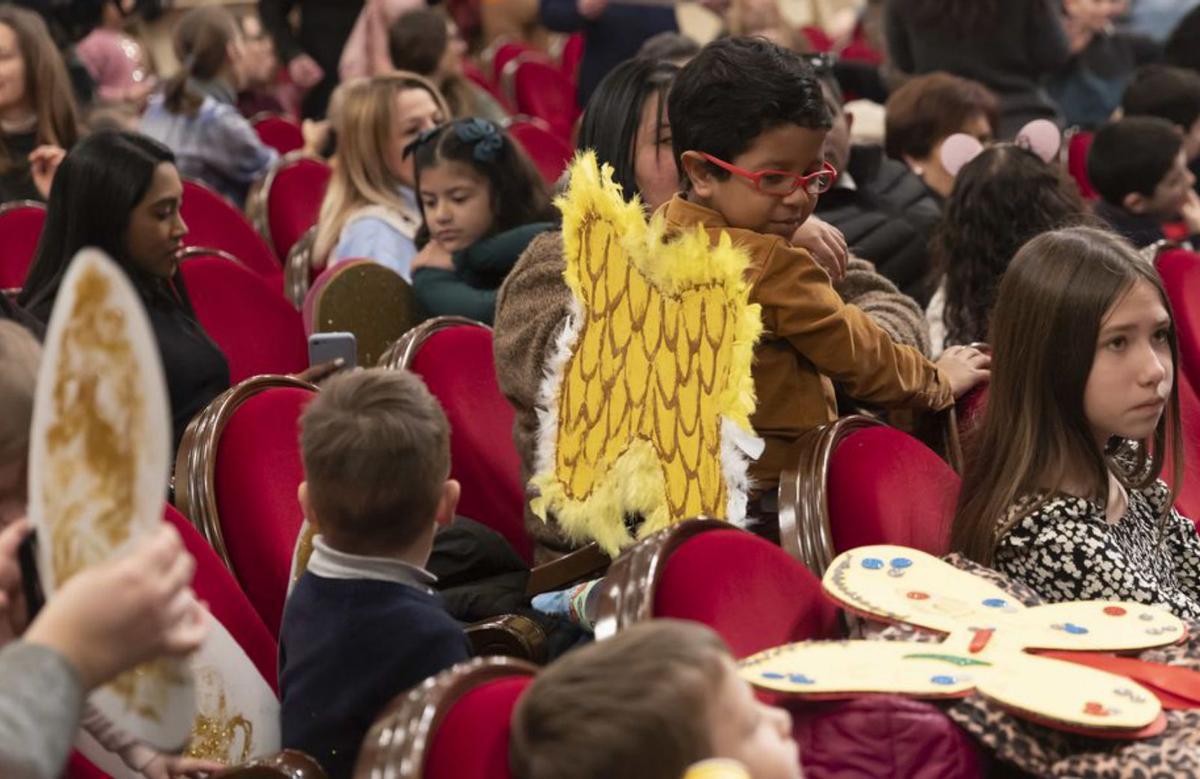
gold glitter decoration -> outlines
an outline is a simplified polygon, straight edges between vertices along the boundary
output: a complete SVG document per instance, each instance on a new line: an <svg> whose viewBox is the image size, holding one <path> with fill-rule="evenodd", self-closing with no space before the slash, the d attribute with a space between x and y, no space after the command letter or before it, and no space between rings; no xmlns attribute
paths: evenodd
<svg viewBox="0 0 1200 779"><path fill-rule="evenodd" d="M228 712L226 694L219 676L211 669L198 675L197 685L215 697L215 705L212 711L205 711L206 706L200 706L193 725L191 740L185 753L187 757L223 762L231 765L243 763L251 758L253 751L253 723L241 714ZM240 737L240 749L236 749Z"/></svg>
<svg viewBox="0 0 1200 779"><path fill-rule="evenodd" d="M313 538L315 534L315 530L311 524L306 521L303 525L297 543L295 551L295 562L293 574L293 582L297 582L307 570L308 563L313 551Z"/></svg>
<svg viewBox="0 0 1200 779"><path fill-rule="evenodd" d="M171 686L187 684L182 661L165 657L150 661L122 674L105 687L123 700L128 710L132 711L142 718L157 722L161 720L161 712L166 708Z"/></svg>

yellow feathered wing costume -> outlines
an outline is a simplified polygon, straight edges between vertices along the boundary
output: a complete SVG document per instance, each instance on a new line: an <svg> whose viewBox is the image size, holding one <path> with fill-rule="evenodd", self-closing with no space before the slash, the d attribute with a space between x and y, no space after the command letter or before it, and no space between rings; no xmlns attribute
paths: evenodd
<svg viewBox="0 0 1200 779"><path fill-rule="evenodd" d="M751 365L753 347L761 331L760 308L748 302L749 288L743 277L749 258L724 235L714 247L701 227L666 240L661 217L647 225L639 201L626 203L608 165L601 170L591 152L579 155L571 166L569 191L555 202L563 213L565 280L573 295L574 311L555 348L543 386L537 473L531 481L539 493L531 508L544 519L551 514L574 541L595 541L611 555L635 541L625 518L641 515L638 538L682 520L700 515L738 522L745 516L746 456L756 446L749 420L755 404Z"/></svg>

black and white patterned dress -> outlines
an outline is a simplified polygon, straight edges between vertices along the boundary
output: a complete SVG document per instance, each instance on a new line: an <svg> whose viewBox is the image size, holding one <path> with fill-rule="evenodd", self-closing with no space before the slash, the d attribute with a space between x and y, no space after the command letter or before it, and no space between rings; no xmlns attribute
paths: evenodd
<svg viewBox="0 0 1200 779"><path fill-rule="evenodd" d="M1200 538L1193 523L1172 510L1166 522L1162 544L1158 542L1159 511L1170 498L1169 488L1160 480L1146 490L1128 490L1128 508L1117 524L1108 523L1104 505L1098 501L1063 495L1052 496L1045 504L1019 522L997 545L994 568L1028 585L1049 602L1104 599L1132 601L1162 606L1183 619L1200 620ZM1042 497L1032 494L1023 499L1018 508Z"/></svg>

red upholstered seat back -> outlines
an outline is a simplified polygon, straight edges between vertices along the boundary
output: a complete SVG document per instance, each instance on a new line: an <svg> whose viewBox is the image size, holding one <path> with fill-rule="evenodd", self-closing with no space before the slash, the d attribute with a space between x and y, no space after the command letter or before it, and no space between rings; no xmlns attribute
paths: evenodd
<svg viewBox="0 0 1200 779"><path fill-rule="evenodd" d="M293 549L303 518L297 499L297 489L304 477L298 439L298 418L314 393L305 389L271 387L248 398L229 419L217 446L214 485L222 532L235 574L250 600L272 634L277 636L287 587Z"/></svg>
<svg viewBox="0 0 1200 779"><path fill-rule="evenodd" d="M300 125L291 119L276 115L266 115L253 121L253 127L258 136L263 143L275 149L282 155L301 149L304 145L303 131Z"/></svg>
<svg viewBox="0 0 1200 779"><path fill-rule="evenodd" d="M560 69L572 82L576 82L579 66L583 57L585 45L585 39L582 33L577 32L569 35L564 44L559 59Z"/></svg>
<svg viewBox="0 0 1200 779"><path fill-rule="evenodd" d="M570 139L575 121L579 113L576 103L575 86L555 65L535 60L525 60L518 64L513 75L513 92L517 110L521 113L539 117L548 123L553 131L562 139Z"/></svg>
<svg viewBox="0 0 1200 779"><path fill-rule="evenodd" d="M45 206L34 202L9 203L0 208L0 290L21 288L34 258L46 216Z"/></svg>
<svg viewBox="0 0 1200 779"><path fill-rule="evenodd" d="M548 125L540 120L513 122L508 129L510 136L522 147L533 162L548 185L554 185L565 170L573 154L573 150L569 144L550 130Z"/></svg>
<svg viewBox="0 0 1200 779"><path fill-rule="evenodd" d="M458 326L441 330L430 336L416 353L410 368L421 377L443 406L451 428L452 476L462 484L462 495L458 509L459 513L482 523L501 533L525 560L532 560L532 547L524 527L524 492L520 474L520 461L512 440L514 412L500 391L495 374L491 330L482 327Z"/></svg>
<svg viewBox="0 0 1200 779"><path fill-rule="evenodd" d="M1183 467L1182 484L1178 485L1175 503L1176 507L1181 513L1200 525L1200 395L1196 391L1195 386L1186 374L1180 370L1178 374L1178 388L1181 415ZM1169 458L1163 465L1162 477L1168 484L1175 485L1173 461Z"/></svg>
<svg viewBox="0 0 1200 779"><path fill-rule="evenodd" d="M188 228L188 234L185 239L186 245L212 247L224 250L236 257L253 271L267 278L275 289L282 290L282 266L242 213L222 197L198 182L185 179L181 214Z"/></svg>
<svg viewBox="0 0 1200 779"><path fill-rule="evenodd" d="M507 65L518 57L523 56L534 58L542 57L541 53L528 44L517 41L506 41L496 47L491 55L491 62L494 80L499 81Z"/></svg>
<svg viewBox="0 0 1200 779"><path fill-rule="evenodd" d="M200 324L226 355L233 384L255 375L270 373L287 374L303 371L308 365L307 344L301 316L276 289L260 276L231 260L208 256L186 259L181 265L181 272Z"/></svg>
<svg viewBox="0 0 1200 779"><path fill-rule="evenodd" d="M164 509L164 519L178 530L189 553L195 558L196 567L192 586L198 598L206 603L210 612L225 628L248 656L269 686L277 692L277 643L231 573L200 533L172 506L167 504Z"/></svg>
<svg viewBox="0 0 1200 779"><path fill-rule="evenodd" d="M1195 386L1200 384L1200 303L1200 254L1183 249L1170 249L1160 253L1155 263L1169 298L1179 343L1180 361L1179 371L1187 373Z"/></svg>
<svg viewBox="0 0 1200 779"><path fill-rule="evenodd" d="M331 175L331 168L321 160L304 157L283 161L273 173L266 196L267 226L276 257L282 263L290 250L309 228L316 224L321 203L324 197Z"/></svg>
<svg viewBox="0 0 1200 779"><path fill-rule="evenodd" d="M949 466L919 441L894 428L878 426L855 431L842 440L831 456L827 481L828 510L836 553L860 546L885 543L908 546L936 555L947 552L949 529L960 484L958 477Z"/></svg>
<svg viewBox="0 0 1200 779"><path fill-rule="evenodd" d="M486 92L501 105L506 112L512 113L512 107L509 99L498 86L497 81L491 77L472 61L464 58L462 65L462 70L464 77Z"/></svg>
<svg viewBox="0 0 1200 779"><path fill-rule="evenodd" d="M1068 172L1076 183L1082 197L1088 200L1095 200L1099 197L1098 193L1091 184L1087 171L1087 160L1094 137L1094 133L1085 131L1079 131L1072 136L1068 144Z"/></svg>
<svg viewBox="0 0 1200 779"><path fill-rule="evenodd" d="M432 736L422 779L511 779L508 754L511 716L519 697L532 682L530 676L514 676L489 681L470 690L457 700Z"/></svg>
<svg viewBox="0 0 1200 779"><path fill-rule="evenodd" d="M752 534L731 528L706 531L686 540L666 558L654 595L653 616L685 619L704 623L720 633L737 658L789 642L837 635L837 609L822 593L820 581L807 569L780 548Z"/></svg>

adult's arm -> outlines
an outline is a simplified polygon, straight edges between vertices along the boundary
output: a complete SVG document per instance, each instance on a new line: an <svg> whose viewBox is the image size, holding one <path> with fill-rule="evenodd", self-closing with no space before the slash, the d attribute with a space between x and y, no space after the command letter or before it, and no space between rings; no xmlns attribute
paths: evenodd
<svg viewBox="0 0 1200 779"><path fill-rule="evenodd" d="M68 660L51 648L17 640L0 650L0 775L8 779L53 779L61 774L79 726L84 699L84 687L78 673Z"/></svg>
<svg viewBox="0 0 1200 779"><path fill-rule="evenodd" d="M263 25L272 37L281 62L286 63L304 52L288 19L292 9L300 0L259 0L259 12Z"/></svg>
<svg viewBox="0 0 1200 779"><path fill-rule="evenodd" d="M434 267L422 267L413 272L413 286L417 299L431 316L454 315L465 316L490 325L493 321L496 307L497 290L477 288L467 283L455 271Z"/></svg>
<svg viewBox="0 0 1200 779"><path fill-rule="evenodd" d="M852 256L849 261L844 279L833 286L845 302L857 306L888 334L895 343L913 347L926 356L930 354L929 329L920 306L910 297L899 290L893 282L878 272L872 263Z"/></svg>

